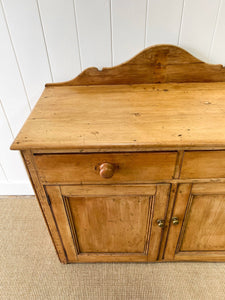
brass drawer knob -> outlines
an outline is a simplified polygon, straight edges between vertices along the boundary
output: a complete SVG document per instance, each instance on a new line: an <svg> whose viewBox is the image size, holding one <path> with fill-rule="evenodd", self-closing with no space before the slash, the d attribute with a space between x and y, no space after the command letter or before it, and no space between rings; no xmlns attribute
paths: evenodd
<svg viewBox="0 0 225 300"><path fill-rule="evenodd" d="M115 166L113 164L109 163L102 163L99 168L100 172L99 170L99 175L104 178L111 178L113 175L115 170Z"/></svg>
<svg viewBox="0 0 225 300"><path fill-rule="evenodd" d="M165 220L161 219L159 219L158 218L157 223L160 228L164 228L165 224Z"/></svg>
<svg viewBox="0 0 225 300"><path fill-rule="evenodd" d="M178 225L179 223L179 218L177 217L172 217L172 221L173 225Z"/></svg>

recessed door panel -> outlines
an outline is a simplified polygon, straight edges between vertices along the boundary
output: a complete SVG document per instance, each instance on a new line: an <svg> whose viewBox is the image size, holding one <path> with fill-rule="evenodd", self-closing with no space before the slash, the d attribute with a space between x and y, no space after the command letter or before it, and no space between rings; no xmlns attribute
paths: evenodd
<svg viewBox="0 0 225 300"><path fill-rule="evenodd" d="M181 184L178 189L177 196L175 203L173 214L170 225L165 254L165 259L186 260L219 261L225 260L225 183L198 183L196 184ZM178 224L173 224L173 218L178 218Z"/></svg>
<svg viewBox="0 0 225 300"><path fill-rule="evenodd" d="M186 227L183 236L180 251L213 251L217 250L221 251L225 251L225 195L194 195L191 200L191 205L187 216Z"/></svg>
<svg viewBox="0 0 225 300"><path fill-rule="evenodd" d="M92 252L103 253L145 253L148 239L148 227L153 197L146 195L123 196L111 195L113 196L83 197L68 197L67 199L72 215L72 222L75 228L80 253L88 253Z"/></svg>
<svg viewBox="0 0 225 300"><path fill-rule="evenodd" d="M51 202L52 212L54 216L64 247L69 262L108 261L152 261L157 260L163 231L163 227L159 227L157 221L165 219L170 188L170 184L161 184L157 185L110 185L58 186L46 186L46 191Z"/></svg>

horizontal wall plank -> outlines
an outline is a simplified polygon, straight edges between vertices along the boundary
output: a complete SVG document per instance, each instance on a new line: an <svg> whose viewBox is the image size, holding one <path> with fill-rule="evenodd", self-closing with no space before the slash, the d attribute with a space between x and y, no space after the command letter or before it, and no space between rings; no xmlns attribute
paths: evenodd
<svg viewBox="0 0 225 300"><path fill-rule="evenodd" d="M209 55L210 50L213 37L219 8L220 0L197 0L189 0L184 2L184 8L179 45L190 52L197 57L205 61L208 61Z"/></svg>
<svg viewBox="0 0 225 300"><path fill-rule="evenodd" d="M179 37L180 25L182 15L183 1L181 0L149 0L149 4L147 8L148 9L147 13L146 34L146 46L158 44L172 44L177 45Z"/></svg>
<svg viewBox="0 0 225 300"><path fill-rule="evenodd" d="M44 41L42 31L37 4L35 0L22 0L18 1L10 0L2 0L8 25L12 40L18 60L20 68L31 104L32 107L34 105L40 96L46 82L50 82L52 81L50 73L49 64Z"/></svg>
<svg viewBox="0 0 225 300"><path fill-rule="evenodd" d="M20 129L28 115L29 115L30 109L28 101L18 67L8 31L7 29L7 25L5 21L1 4L0 6L0 69L0 101L4 107L5 112L10 123L11 128L14 135L16 135Z"/></svg>
<svg viewBox="0 0 225 300"><path fill-rule="evenodd" d="M74 13L74 5L73 0L67 0L63 1L59 0L39 0L38 3L39 3L41 18L43 26L51 68L54 82L58 82L72 79L81 72L78 42L77 35L76 25Z"/></svg>
<svg viewBox="0 0 225 300"><path fill-rule="evenodd" d="M112 13L112 33L113 65L117 65L126 61L139 52L144 49L145 41L145 34L146 12L146 4L147 0L138 0L140 1L132 0L112 0L111 15Z"/></svg>
<svg viewBox="0 0 225 300"><path fill-rule="evenodd" d="M111 42L110 19L110 1L102 0L95 1L91 0L75 0L75 9L77 21L78 32L80 49L81 57L82 69L93 66L100 68L104 67L111 66Z"/></svg>

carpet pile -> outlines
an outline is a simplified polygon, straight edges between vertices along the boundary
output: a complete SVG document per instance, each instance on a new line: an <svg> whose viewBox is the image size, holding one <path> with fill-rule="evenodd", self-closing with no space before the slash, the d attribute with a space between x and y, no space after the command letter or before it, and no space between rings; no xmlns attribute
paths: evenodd
<svg viewBox="0 0 225 300"><path fill-rule="evenodd" d="M0 196L0 299L6 300L11 299L32 299L52 299L101 300L166 299L178 300L186 299L204 300L215 299L225 299L225 263L133 263L85 264L63 265L59 262L35 197L6 197Z"/></svg>

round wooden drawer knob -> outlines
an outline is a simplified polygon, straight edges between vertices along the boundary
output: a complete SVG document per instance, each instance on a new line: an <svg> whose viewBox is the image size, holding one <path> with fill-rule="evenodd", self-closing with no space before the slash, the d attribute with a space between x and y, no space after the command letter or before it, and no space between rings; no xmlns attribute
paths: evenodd
<svg viewBox="0 0 225 300"><path fill-rule="evenodd" d="M114 165L110 163L102 163L100 166L100 171L99 173L101 177L106 178L111 178L113 176L115 169Z"/></svg>

